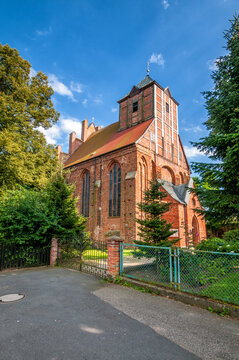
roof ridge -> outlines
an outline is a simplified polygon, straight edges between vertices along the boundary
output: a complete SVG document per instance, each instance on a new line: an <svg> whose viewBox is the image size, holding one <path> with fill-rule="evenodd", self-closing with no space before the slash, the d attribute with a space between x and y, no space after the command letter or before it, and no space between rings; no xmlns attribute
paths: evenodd
<svg viewBox="0 0 239 360"><path fill-rule="evenodd" d="M154 119L150 119L148 120L133 126L124 130L118 131L119 127L119 123L118 121L105 127L98 131L93 134L82 144L81 144L71 156L65 163L65 168L72 166L108 153L136 143L138 139Z"/></svg>

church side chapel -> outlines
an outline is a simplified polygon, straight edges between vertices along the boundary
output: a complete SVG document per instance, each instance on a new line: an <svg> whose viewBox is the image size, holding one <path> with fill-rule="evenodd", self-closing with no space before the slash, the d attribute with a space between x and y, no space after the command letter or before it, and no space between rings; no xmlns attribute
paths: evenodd
<svg viewBox="0 0 239 360"><path fill-rule="evenodd" d="M190 168L180 139L178 125L178 102L173 98L169 89L162 87L147 74L143 80L131 90L128 94L118 101L119 107L119 121L104 128L97 127L92 123L88 125L88 120L82 120L82 131L81 138L77 138L75 131L69 135L69 154L63 153L58 145L59 158L64 162L64 167L68 171L68 181L76 186L75 193L78 198L78 206L81 213L88 218L87 225L94 241L106 241L107 234L115 230L126 243L132 243L138 238L135 218L140 216L137 204L142 201L144 192L150 181L156 178L161 182L167 196L164 200L171 203L170 211L163 217L172 224L172 229L177 231L172 237L181 239L177 244L183 247L196 244L206 237L205 220L193 210L201 207L198 197L188 191L188 187L193 187L193 181L190 175Z"/></svg>

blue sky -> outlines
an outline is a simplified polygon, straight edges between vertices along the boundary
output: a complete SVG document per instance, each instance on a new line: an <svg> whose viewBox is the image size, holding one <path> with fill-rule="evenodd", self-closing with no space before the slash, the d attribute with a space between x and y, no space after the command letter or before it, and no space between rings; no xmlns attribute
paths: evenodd
<svg viewBox="0 0 239 360"><path fill-rule="evenodd" d="M232 18L239 0L83 0L51 0L31 1L10 0L1 3L0 26L1 42L19 50L21 56L32 64L32 72L41 70L49 76L49 80L55 90L54 105L61 115L58 124L46 132L48 141L62 145L65 152L68 148L68 134L74 130L80 135L81 126L80 121L87 118L89 122L94 121L96 125L106 126L118 120L118 100L123 96L146 75L146 62L151 59L150 70L151 77L164 87L168 86L174 98L180 103L179 112L179 130L189 161L198 161L206 159L189 143L207 134L202 124L206 119L207 114L204 108L204 100L200 92L211 89L213 84L210 75L215 66L214 60L225 53L223 31L229 27L228 19Z"/></svg>

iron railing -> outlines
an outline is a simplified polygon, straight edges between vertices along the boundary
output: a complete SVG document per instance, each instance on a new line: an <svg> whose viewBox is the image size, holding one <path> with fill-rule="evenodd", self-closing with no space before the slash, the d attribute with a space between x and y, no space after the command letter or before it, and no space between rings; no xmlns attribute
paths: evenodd
<svg viewBox="0 0 239 360"><path fill-rule="evenodd" d="M121 244L121 259L120 274L124 276L133 278L147 282L168 286L175 290L179 290L215 299L234 304L239 305L239 254L233 253L227 253L200 251L177 248L172 249L165 247L146 246L142 245Z"/></svg>
<svg viewBox="0 0 239 360"><path fill-rule="evenodd" d="M31 267L36 266L49 265L50 259L50 247L38 247L38 248L27 245L13 244L15 245L7 245L3 243L0 246L0 271L5 269L16 268Z"/></svg>

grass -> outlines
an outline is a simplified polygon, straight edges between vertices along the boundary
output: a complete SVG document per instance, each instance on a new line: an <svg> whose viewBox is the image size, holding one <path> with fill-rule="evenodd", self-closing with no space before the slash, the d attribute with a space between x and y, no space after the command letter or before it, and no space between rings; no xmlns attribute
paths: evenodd
<svg viewBox="0 0 239 360"><path fill-rule="evenodd" d="M211 285L202 291L201 290L200 295L211 297L211 298L221 300L238 305L239 305L239 272L235 272L227 275L215 283Z"/></svg>
<svg viewBox="0 0 239 360"><path fill-rule="evenodd" d="M222 310L217 309L210 307L208 307L207 310L212 313L216 313L221 316L223 317L226 316L230 315L230 313L229 309L228 309L224 307L223 306Z"/></svg>
<svg viewBox="0 0 239 360"><path fill-rule="evenodd" d="M108 254L106 249L105 251L95 249L91 249L89 250L85 250L83 254L84 261L85 260L91 260L102 259L106 259L108 258Z"/></svg>
<svg viewBox="0 0 239 360"><path fill-rule="evenodd" d="M105 251L94 249L88 249L90 250L85 250L83 254L83 258L86 260L107 259L108 257L108 252L106 249ZM132 250L128 249L124 249L126 250L123 250L123 256L125 257L132 256Z"/></svg>

